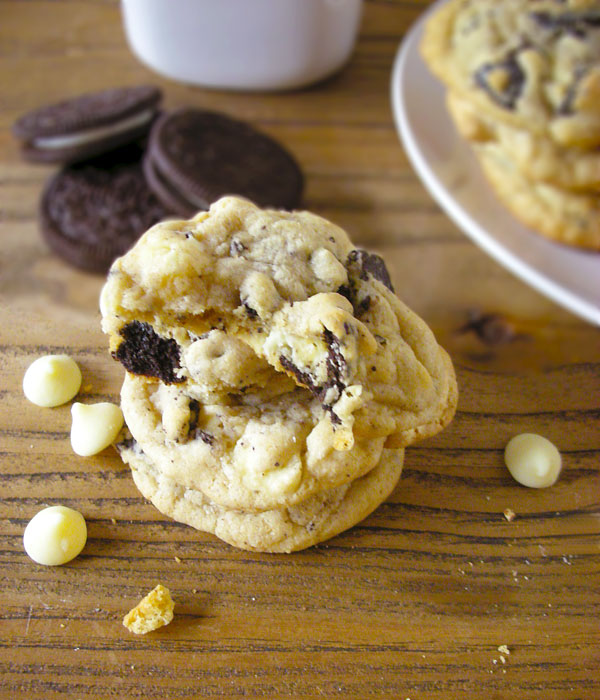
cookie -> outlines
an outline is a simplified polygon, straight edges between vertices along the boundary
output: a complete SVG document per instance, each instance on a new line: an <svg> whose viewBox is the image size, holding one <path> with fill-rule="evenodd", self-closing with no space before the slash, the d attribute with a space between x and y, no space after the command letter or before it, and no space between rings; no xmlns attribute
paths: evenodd
<svg viewBox="0 0 600 700"><path fill-rule="evenodd" d="M167 222L152 228L128 254L114 263L101 296L102 327L110 337L110 350L129 372L153 377L167 384L181 385L192 398L206 402L206 392L223 390L219 385L206 386L207 376L194 367L194 348L216 329L242 342L273 369L270 382L278 387L280 377L306 390L314 400L312 406L321 413L321 445L336 450L349 450L357 439L389 438L397 448L437 432L452 418L456 405L456 383L451 363L428 327L395 296L382 258L354 248L344 230L311 213L262 210L246 200L227 196L190 221ZM261 382L252 377L233 396L241 404L257 401Z"/></svg>
<svg viewBox="0 0 600 700"><path fill-rule="evenodd" d="M579 191L600 190L600 148L584 149L576 147L569 148L561 146L547 136L506 124L487 116L472 103L450 90L447 97L449 111L460 134L465 138L483 148L488 144L503 151L523 176L530 181L537 181L568 190Z"/></svg>
<svg viewBox="0 0 600 700"><path fill-rule="evenodd" d="M174 604L169 589L161 584L159 584L151 591L133 608L123 617L123 625L136 634L146 634L166 625L170 624L173 618Z"/></svg>
<svg viewBox="0 0 600 700"><path fill-rule="evenodd" d="M51 250L68 263L83 270L105 274L115 258L126 252L148 227L170 215L167 209L158 201L145 182L141 166L142 149L136 145L130 145L83 163L71 165L52 177L46 185L41 199L39 212L41 233Z"/></svg>
<svg viewBox="0 0 600 700"><path fill-rule="evenodd" d="M300 204L303 187L303 175L295 159L275 140L246 123L217 112L187 108L183 108L162 116L153 127L144 168L149 182L166 207L180 207L174 210L182 217L190 217L200 210L205 210L222 195L233 194L248 198L258 205L292 210Z"/></svg>
<svg viewBox="0 0 600 700"><path fill-rule="evenodd" d="M475 152L489 181L499 198L515 217L534 230L557 242L594 250L600 250L600 195L596 193L579 193L526 179L515 165L497 145L485 144L484 148L475 146Z"/></svg>
<svg viewBox="0 0 600 700"><path fill-rule="evenodd" d="M356 439L349 449L337 450L332 446L330 422L316 399L305 389L299 387L268 400L257 400L251 393L246 397L230 398L222 403L204 403L192 398L180 384L169 385L127 373L121 390L121 406L128 427L141 449L162 473L184 487L202 492L213 502L225 508L258 511L297 504L320 491L341 485L365 474L377 464L386 438Z"/></svg>
<svg viewBox="0 0 600 700"><path fill-rule="evenodd" d="M22 142L22 155L29 161L44 163L71 163L89 158L140 138L148 132L155 117L162 95L157 87L145 86L123 87L87 94L44 107L24 115L15 122L12 129L14 136Z"/></svg>
<svg viewBox="0 0 600 700"><path fill-rule="evenodd" d="M561 146L591 148L600 145L600 2L596 0L451 0L433 12L426 24L424 37L421 47L423 56L435 74L455 92L495 120L551 139Z"/></svg>
<svg viewBox="0 0 600 700"><path fill-rule="evenodd" d="M184 487L171 478L163 474L134 442L117 444L121 457L131 468L134 480L142 495L153 503L158 510L171 518L205 532L212 533L235 547L251 551L287 553L303 549L333 537L364 519L389 497L400 479L404 454L403 450L384 450L380 462L364 476L342 486L315 494L296 506L275 508L260 512L250 512L240 509L226 509L210 501L202 492Z"/></svg>

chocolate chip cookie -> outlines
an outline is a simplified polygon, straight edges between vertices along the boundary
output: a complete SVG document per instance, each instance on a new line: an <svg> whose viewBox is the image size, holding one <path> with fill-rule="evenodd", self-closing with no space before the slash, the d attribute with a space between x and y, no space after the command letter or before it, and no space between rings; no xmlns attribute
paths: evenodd
<svg viewBox="0 0 600 700"><path fill-rule="evenodd" d="M451 0L433 13L427 23L422 48L423 55L432 69L444 83L498 121L548 137L562 146L592 147L600 145L600 3L596 0Z"/></svg>
<svg viewBox="0 0 600 700"><path fill-rule="evenodd" d="M238 548L262 552L287 553L303 549L328 539L360 522L379 506L392 493L400 478L403 464L404 450L384 450L379 463L365 475L341 486L316 493L295 506L279 507L257 512L240 509L227 509L213 502L200 491L184 487L161 471L140 448L136 442L128 441L117 446L124 461L130 466L134 480L142 495L153 503L159 511L180 522L185 523L199 530L215 534L219 538Z"/></svg>

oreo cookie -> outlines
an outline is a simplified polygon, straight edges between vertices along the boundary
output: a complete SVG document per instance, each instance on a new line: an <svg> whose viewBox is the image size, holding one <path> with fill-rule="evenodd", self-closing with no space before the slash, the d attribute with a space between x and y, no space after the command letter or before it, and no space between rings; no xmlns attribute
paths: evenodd
<svg viewBox="0 0 600 700"><path fill-rule="evenodd" d="M68 164L90 158L140 138L146 134L155 118L163 94L155 86L143 85L116 88L83 95L38 109L24 115L15 122L12 129L14 136L22 142L21 151L24 158L32 162Z"/></svg>
<svg viewBox="0 0 600 700"><path fill-rule="evenodd" d="M40 211L41 232L49 247L59 256L72 265L89 272L106 273L114 260L128 250L131 246L150 226L170 216L171 212L159 202L145 181L141 163L143 151L140 146L133 144L86 162L66 167L48 181L41 200Z"/></svg>
<svg viewBox="0 0 600 700"><path fill-rule="evenodd" d="M260 206L292 210L300 205L303 187L303 175L294 157L275 140L246 123L217 112L184 108L160 117L153 126L144 165L147 180L159 199L168 207L175 208L178 214L185 217L193 216L198 210L208 209L213 202L227 194L243 196Z"/></svg>

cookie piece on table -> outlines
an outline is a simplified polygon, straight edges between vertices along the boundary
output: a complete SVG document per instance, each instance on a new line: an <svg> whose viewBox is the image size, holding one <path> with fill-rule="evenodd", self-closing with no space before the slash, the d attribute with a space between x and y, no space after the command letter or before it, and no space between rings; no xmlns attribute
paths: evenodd
<svg viewBox="0 0 600 700"><path fill-rule="evenodd" d="M159 198L169 207L186 218L206 209L223 195L234 194L248 198L258 205L291 210L299 206L303 188L303 175L294 157L275 140L246 123L217 112L186 108L163 115L153 126L144 166L147 179Z"/></svg>
<svg viewBox="0 0 600 700"><path fill-rule="evenodd" d="M600 192L600 146L589 149L561 146L546 135L535 133L527 129L517 128L494 119L480 110L472 102L450 90L447 95L447 106L460 135L484 149L487 143L503 151L523 176L531 181L539 181L556 187L583 193L592 190Z"/></svg>
<svg viewBox="0 0 600 700"><path fill-rule="evenodd" d="M153 86L143 86L121 87L83 95L41 108L24 115L15 122L12 129L14 136L22 142L22 154L27 160L42 163L72 163L90 158L140 138L148 132L157 112L162 96L161 91Z"/></svg>
<svg viewBox="0 0 600 700"><path fill-rule="evenodd" d="M316 493L297 505L288 507L278 507L260 512L252 512L241 509L227 509L214 503L200 491L186 488L162 472L133 441L116 445L124 461L129 464L136 485L144 497L151 501L162 513L178 521L214 535L236 547L253 551L286 553L301 550L330 538L352 527L372 513L393 491L401 477L404 450L384 450L378 464L365 475L341 486Z"/></svg>
<svg viewBox="0 0 600 700"><path fill-rule="evenodd" d="M147 228L169 216L170 212L158 201L147 185L141 167L142 148L132 144L86 162L69 166L58 173L49 180L42 195L39 212L41 233L51 250L72 266L91 272L104 274L116 258L126 252Z"/></svg>
<svg viewBox="0 0 600 700"><path fill-rule="evenodd" d="M501 122L547 136L561 146L594 147L600 144L600 2L593 0L450 0L432 13L426 24L424 37L421 47L423 56L435 74L454 91L474 104L476 108Z"/></svg>
<svg viewBox="0 0 600 700"><path fill-rule="evenodd" d="M437 432L451 420L457 401L456 382L451 362L427 325L396 298L385 265L379 256L354 248L345 231L313 213L264 210L238 197L225 197L191 220L167 222L152 228L128 254L114 263L101 296L102 326L110 338L110 350L128 371L185 388L190 397L207 404L209 392L231 393L218 374L203 371L211 353L201 349L210 334L217 330L247 346L259 359L234 397L239 404L260 403L262 387L271 386L287 393L290 380L314 399L311 410L317 411L322 431L318 443L336 450L350 450L356 439L393 438L393 447L400 447ZM156 367L157 348L169 345L170 367Z"/></svg>
<svg viewBox="0 0 600 700"><path fill-rule="evenodd" d="M593 250L600 250L600 192L575 192L525 178L514 163L498 145L489 143L482 146L475 146L474 150L487 178L498 197L514 216L535 231L557 242Z"/></svg>
<svg viewBox="0 0 600 700"><path fill-rule="evenodd" d="M171 597L169 589L161 584L159 584L151 591L132 609L126 614L123 620L123 625L136 634L146 634L170 623L173 619L174 603Z"/></svg>

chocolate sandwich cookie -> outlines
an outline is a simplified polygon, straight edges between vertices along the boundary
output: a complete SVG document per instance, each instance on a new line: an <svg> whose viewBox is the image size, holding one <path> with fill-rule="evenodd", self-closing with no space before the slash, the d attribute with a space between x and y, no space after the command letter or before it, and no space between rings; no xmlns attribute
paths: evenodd
<svg viewBox="0 0 600 700"><path fill-rule="evenodd" d="M72 163L89 158L135 140L146 134L157 114L157 109L162 96L161 91L157 87L145 86L121 87L84 95L47 106L24 115L13 124L13 135L22 142L22 155L29 161L44 163Z"/></svg>
<svg viewBox="0 0 600 700"><path fill-rule="evenodd" d="M40 206L41 233L51 249L68 263L90 272L105 273L116 258L126 252L137 239L148 227L169 216L170 212L158 201L146 184L141 165L142 148L133 144L86 162L67 167L50 179L44 190Z"/></svg>
<svg viewBox="0 0 600 700"><path fill-rule="evenodd" d="M235 194L248 198L259 206L267 206L290 210L299 206L303 187L303 175L295 159L277 142L246 123L216 112L184 108L158 118L152 129L144 169L149 184L164 204L183 216L191 216L200 210L205 210L224 194Z"/></svg>

